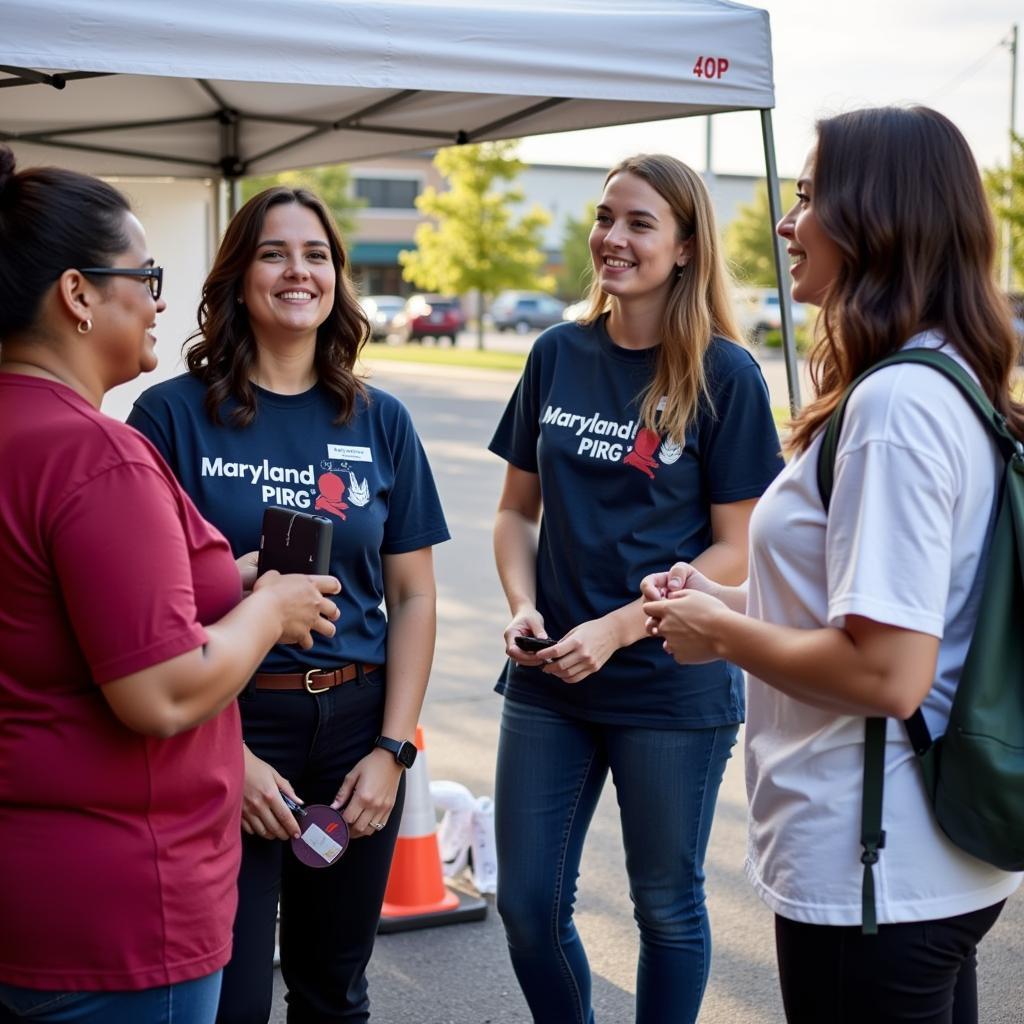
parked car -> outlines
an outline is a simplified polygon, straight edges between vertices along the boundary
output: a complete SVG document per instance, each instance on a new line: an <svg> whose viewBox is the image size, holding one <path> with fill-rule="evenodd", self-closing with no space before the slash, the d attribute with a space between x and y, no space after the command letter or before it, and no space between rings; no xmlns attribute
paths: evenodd
<svg viewBox="0 0 1024 1024"><path fill-rule="evenodd" d="M544 328L560 322L564 319L565 304L547 293L530 291L507 291L498 295L491 306L491 318L496 329L502 332L512 329L519 333L525 333L532 329Z"/></svg>
<svg viewBox="0 0 1024 1024"><path fill-rule="evenodd" d="M397 330L406 342L421 342L424 337L433 337L437 339L448 338L452 346L456 343L458 332L463 329L465 323L459 298L428 294L418 294L410 297L407 301L404 309L396 321Z"/></svg>
<svg viewBox="0 0 1024 1024"><path fill-rule="evenodd" d="M360 302L369 320L371 330L370 341L375 342L386 341L387 337L398 330L394 319L404 310L406 301L402 296L394 295L372 295L361 297Z"/></svg>
<svg viewBox="0 0 1024 1024"><path fill-rule="evenodd" d="M740 325L746 335L755 343L762 343L768 331L781 330L782 317L779 293L775 289L759 288L745 290L737 295L735 306ZM792 303L793 321L795 327L801 327L808 323L808 311L806 305L799 303Z"/></svg>

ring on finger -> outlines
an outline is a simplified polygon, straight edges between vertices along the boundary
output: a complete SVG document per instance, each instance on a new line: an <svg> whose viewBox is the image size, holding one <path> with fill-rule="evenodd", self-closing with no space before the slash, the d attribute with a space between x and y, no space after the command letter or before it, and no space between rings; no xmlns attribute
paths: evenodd
<svg viewBox="0 0 1024 1024"><path fill-rule="evenodd" d="M378 831L382 831L385 827L385 823L379 822L370 822L371 827Z"/></svg>

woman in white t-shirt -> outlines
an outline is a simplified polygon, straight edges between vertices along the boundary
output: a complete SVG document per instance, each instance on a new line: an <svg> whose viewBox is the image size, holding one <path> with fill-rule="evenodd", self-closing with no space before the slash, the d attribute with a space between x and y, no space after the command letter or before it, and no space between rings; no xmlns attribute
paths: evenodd
<svg viewBox="0 0 1024 1024"><path fill-rule="evenodd" d="M935 824L902 720L921 707L933 735L943 733L973 628L1001 461L989 433L954 385L930 367L906 364L881 369L857 387L848 405L836 462L835 487L827 519L817 488L816 470L823 426L849 383L868 367L905 346L941 347L972 373L1018 435L1024 434L1024 411L1009 395L1015 347L1007 304L994 285L995 234L976 164L959 130L927 107L858 110L819 122L817 141L798 182L797 202L777 227L792 257L793 298L822 306L811 368L817 396L795 419L788 444L792 459L761 500L751 520L750 582L743 588L721 587L683 563L644 581L650 627L680 663L724 657L749 671L746 771L750 810L747 874L776 917L777 950L784 1003L789 1024L916 1021L920 1024L967 1024L978 1021L974 950L1021 879L972 857L952 844ZM865 716L888 716L884 809L885 846L875 870L878 935L862 934L860 818Z"/></svg>

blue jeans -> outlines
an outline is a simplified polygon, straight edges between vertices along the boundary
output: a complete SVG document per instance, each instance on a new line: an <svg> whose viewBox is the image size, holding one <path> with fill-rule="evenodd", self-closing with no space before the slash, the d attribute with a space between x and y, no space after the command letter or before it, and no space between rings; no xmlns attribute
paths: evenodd
<svg viewBox="0 0 1024 1024"><path fill-rule="evenodd" d="M527 704L505 700L499 744L495 807L499 874L497 899L516 975L537 1024L593 1024L589 965L572 917L580 859L587 831L609 768L616 788L634 915L640 935L636 1006L637 1024L686 1024L696 1019L709 972L711 941L705 902L703 865L717 793L739 727L735 724L703 729L657 729L586 722Z"/></svg>
<svg viewBox="0 0 1024 1024"><path fill-rule="evenodd" d="M210 1024L214 1021L220 992L222 972L217 971L205 977L175 984L136 991L108 991L86 992L46 991L0 984L0 1024L13 1024L27 1021L33 1024Z"/></svg>

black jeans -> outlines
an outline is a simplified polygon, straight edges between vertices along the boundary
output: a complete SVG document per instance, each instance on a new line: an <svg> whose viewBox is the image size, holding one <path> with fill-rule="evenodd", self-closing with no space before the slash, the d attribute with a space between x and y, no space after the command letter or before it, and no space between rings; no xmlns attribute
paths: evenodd
<svg viewBox="0 0 1024 1024"><path fill-rule="evenodd" d="M369 1002L365 972L371 953L401 817L405 784L403 776L395 806L383 831L373 836L354 840L339 862L322 870L305 867L293 856L288 843L244 836L232 959L225 969L217 1024L265 1024L272 1010L273 957L278 899L281 905L280 949L289 1024L328 1024L369 1021ZM358 679L314 696L304 691L249 690L239 698L245 742L256 756L272 764L307 803L330 803L346 773L371 749L381 727L385 690L383 670L364 676L361 670Z"/></svg>
<svg viewBox="0 0 1024 1024"><path fill-rule="evenodd" d="M952 918L879 926L878 935L863 935L859 926L843 927L804 924L776 916L776 942L783 1001L788 1024L903 1024L978 1024L976 946L996 921L1002 909L1003 903Z"/></svg>

